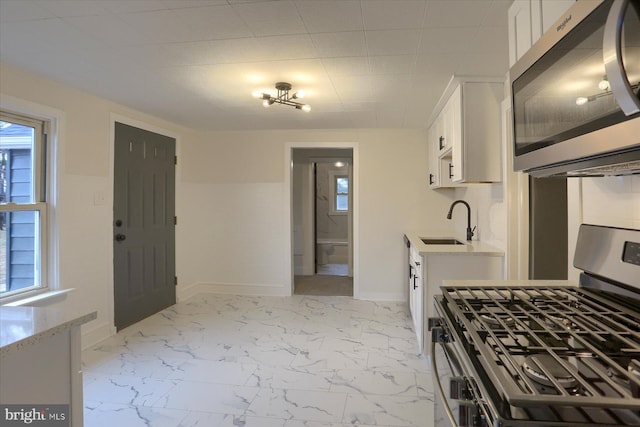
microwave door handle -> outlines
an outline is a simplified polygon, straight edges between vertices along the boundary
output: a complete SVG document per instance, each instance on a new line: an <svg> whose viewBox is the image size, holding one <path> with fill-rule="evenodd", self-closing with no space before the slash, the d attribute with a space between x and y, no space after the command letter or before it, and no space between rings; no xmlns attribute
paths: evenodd
<svg viewBox="0 0 640 427"><path fill-rule="evenodd" d="M622 25L626 11L629 6L629 0L618 1L613 2L605 25L603 47L603 57L607 78L610 84L611 89L623 113L627 116L640 112L640 99L635 95L626 75L622 61Z"/></svg>

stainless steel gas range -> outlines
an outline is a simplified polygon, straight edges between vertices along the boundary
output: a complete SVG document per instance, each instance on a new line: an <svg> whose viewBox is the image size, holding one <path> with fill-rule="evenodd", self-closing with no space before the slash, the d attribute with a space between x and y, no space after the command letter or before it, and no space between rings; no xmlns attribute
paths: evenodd
<svg viewBox="0 0 640 427"><path fill-rule="evenodd" d="M502 285L498 282L492 286L443 286L441 296L436 297L437 326L432 329L432 361L436 394L436 426L559 426L640 426L640 231L588 225L581 225L573 264L582 271L579 286L543 286L535 282L521 286Z"/></svg>

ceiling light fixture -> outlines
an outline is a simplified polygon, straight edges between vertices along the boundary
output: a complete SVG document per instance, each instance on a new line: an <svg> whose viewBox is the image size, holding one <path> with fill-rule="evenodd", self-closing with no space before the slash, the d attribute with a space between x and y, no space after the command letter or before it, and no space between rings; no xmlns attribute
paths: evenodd
<svg viewBox="0 0 640 427"><path fill-rule="evenodd" d="M289 94L292 88L291 84L286 82L277 82L275 86L278 92L275 97L268 93L257 93L253 96L263 100L263 106L268 107L275 103L292 106L302 111L309 112L311 108L308 104L301 103L293 100L302 98L306 95L304 91L300 90L290 95Z"/></svg>

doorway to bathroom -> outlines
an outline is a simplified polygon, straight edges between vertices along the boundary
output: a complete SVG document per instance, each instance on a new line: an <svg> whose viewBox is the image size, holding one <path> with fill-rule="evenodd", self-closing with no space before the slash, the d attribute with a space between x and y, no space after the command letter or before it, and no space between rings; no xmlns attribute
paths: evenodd
<svg viewBox="0 0 640 427"><path fill-rule="evenodd" d="M315 248L315 275L349 276L349 199L350 177L349 171L351 162L349 158L333 158L331 159L313 159L312 166L314 174L314 194Z"/></svg>
<svg viewBox="0 0 640 427"><path fill-rule="evenodd" d="M338 148L295 148L292 153L292 226L293 238L294 294L313 295L353 296L353 165L353 150Z"/></svg>

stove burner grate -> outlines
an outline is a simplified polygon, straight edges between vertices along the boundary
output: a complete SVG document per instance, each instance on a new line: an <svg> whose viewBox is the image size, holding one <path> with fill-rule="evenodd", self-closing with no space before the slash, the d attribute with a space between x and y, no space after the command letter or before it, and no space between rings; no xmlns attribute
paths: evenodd
<svg viewBox="0 0 640 427"><path fill-rule="evenodd" d="M540 355L531 355L526 357L522 364L522 369L526 375L540 385L551 387L555 387L556 383L566 389L570 389L576 387L578 383L577 379L570 373L550 354L542 354Z"/></svg>
<svg viewBox="0 0 640 427"><path fill-rule="evenodd" d="M462 348L473 359L472 364L483 367L482 381L491 382L496 394L513 406L525 407L556 404L568 407L616 408L626 410L640 406L637 390L640 382L635 370L628 370L629 360L640 359L640 313L637 308L623 302L607 300L589 289L570 287L508 286L443 286L442 301L444 312L449 319Z"/></svg>

